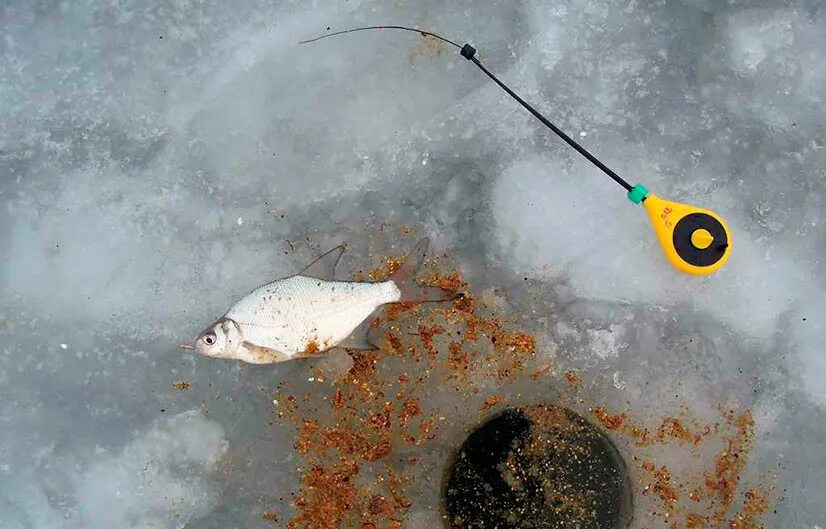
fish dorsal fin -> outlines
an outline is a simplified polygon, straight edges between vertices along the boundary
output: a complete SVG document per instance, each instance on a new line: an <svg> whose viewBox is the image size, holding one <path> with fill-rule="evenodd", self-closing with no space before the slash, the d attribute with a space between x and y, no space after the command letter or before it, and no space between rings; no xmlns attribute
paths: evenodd
<svg viewBox="0 0 826 529"><path fill-rule="evenodd" d="M335 269L344 251L344 246L340 245L319 257L297 275L323 280L333 280L335 275Z"/></svg>

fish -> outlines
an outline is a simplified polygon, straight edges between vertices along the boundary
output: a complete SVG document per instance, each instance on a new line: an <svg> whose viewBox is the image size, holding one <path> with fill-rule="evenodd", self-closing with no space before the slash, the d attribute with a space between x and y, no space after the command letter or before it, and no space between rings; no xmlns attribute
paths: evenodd
<svg viewBox="0 0 826 529"><path fill-rule="evenodd" d="M253 290L233 306L221 317L201 332L192 344L180 345L202 355L215 358L233 359L252 364L270 364L315 356L334 348L365 350L377 350L368 337L374 314L386 304L405 302L423 303L449 301L461 296L457 292L433 286L420 286L414 279L426 255L429 242L426 238L419 241L397 270L385 280L376 282L343 281L335 279L335 269L344 251L341 245L327 252L297 274L270 282Z"/></svg>

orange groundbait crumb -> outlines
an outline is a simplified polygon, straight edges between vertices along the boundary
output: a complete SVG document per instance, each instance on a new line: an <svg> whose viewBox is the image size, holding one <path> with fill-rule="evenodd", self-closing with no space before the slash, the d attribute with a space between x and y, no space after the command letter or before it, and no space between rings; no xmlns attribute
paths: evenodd
<svg viewBox="0 0 826 529"><path fill-rule="evenodd" d="M320 352L320 345L316 339L311 339L306 345L304 350L304 354L312 355L310 354L316 354Z"/></svg>
<svg viewBox="0 0 826 529"><path fill-rule="evenodd" d="M336 389L336 393L335 393L333 401L333 405L334 409L339 410L341 409L344 403L344 398L340 388Z"/></svg>
<svg viewBox="0 0 826 529"><path fill-rule="evenodd" d="M406 481L410 481L410 478L405 479L392 472L390 472L389 476L390 490L396 504L401 508L406 509L412 506L412 502L405 496L402 486Z"/></svg>
<svg viewBox="0 0 826 529"><path fill-rule="evenodd" d="M430 358L434 359L437 355L433 342L434 335L446 333L444 327L437 325L438 326L427 327L423 325L419 325L418 328L419 337Z"/></svg>
<svg viewBox="0 0 826 529"><path fill-rule="evenodd" d="M468 313L472 313L474 306L474 298L468 293L464 293L464 295L453 302L453 309L459 312Z"/></svg>
<svg viewBox="0 0 826 529"><path fill-rule="evenodd" d="M375 515L387 515L392 514L394 510L392 505L384 495L380 494L374 494L369 501L367 509L370 514Z"/></svg>
<svg viewBox="0 0 826 529"><path fill-rule="evenodd" d="M567 384L572 387L578 386L581 382L581 378L578 372L574 371L567 371L564 376Z"/></svg>
<svg viewBox="0 0 826 529"><path fill-rule="evenodd" d="M295 450L302 454L307 454L311 446L312 436L317 432L320 427L318 421L307 419L303 419L301 425L299 437L294 446Z"/></svg>
<svg viewBox="0 0 826 529"><path fill-rule="evenodd" d="M400 268L402 263L402 260L398 258L387 258L384 262L382 266L369 271L368 276L374 281L382 281L386 279Z"/></svg>
<svg viewBox="0 0 826 529"><path fill-rule="evenodd" d="M371 427L376 430L381 430L390 428L392 424L392 416L393 408L390 402L386 402L381 410L369 410L369 422Z"/></svg>
<svg viewBox="0 0 826 529"><path fill-rule="evenodd" d="M174 388L181 391L185 391L190 389L191 388L191 384L185 381L180 381L172 384L170 385Z"/></svg>
<svg viewBox="0 0 826 529"><path fill-rule="evenodd" d="M395 304L386 309L379 351L354 353L352 369L325 394L321 386L313 397L277 397L278 415L292 421L297 431L295 449L302 459L303 476L292 502L296 512L286 529L399 529L412 503L404 489L410 485L431 487L428 476L421 476L419 464L409 464L409 470L396 474L400 458L410 461L411 447L424 445L435 438L444 418L439 410L424 412L420 401L431 387L462 393L492 387L480 408L481 413L502 403L499 392L516 377L529 384L531 372L544 375L535 377L534 385L554 376L548 365L534 366L530 358L536 354L536 338L521 332L469 293L451 303L429 305ZM634 440L647 500L657 507L647 512L643 525L675 529L759 529L758 522L768 503L764 495L750 490L739 513L730 512L737 486L747 458L753 422L749 415L727 415L729 429L737 429L709 469L694 446L711 434L713 430L682 418L664 417L659 428L640 422L643 418L630 412L611 414L602 406L592 411L604 428ZM656 444L671 445L668 450L690 450L699 463L683 475L662 465L658 449L645 451ZM434 275L426 282L452 290L468 288L457 272L446 275ZM376 280L383 279L399 266L399 260L387 259L382 267L369 273ZM563 375L571 394L581 382L580 373L571 370ZM578 403L589 403L577 391ZM374 320L377 332L381 321Z"/></svg>
<svg viewBox="0 0 826 529"><path fill-rule="evenodd" d="M749 489L745 494L745 499L743 507L729 522L729 529L762 529L763 525L758 522L759 518L763 516L769 509L768 496L753 489Z"/></svg>
<svg viewBox="0 0 826 529"><path fill-rule="evenodd" d="M463 288L466 284L462 280L457 270L448 276L434 275L425 280L424 283L430 285L437 286L443 289L456 292Z"/></svg>
<svg viewBox="0 0 826 529"><path fill-rule="evenodd" d="M650 442L649 434L651 434L647 428L643 427L632 426L630 429L630 433L631 437L635 439L637 446L647 446Z"/></svg>
<svg viewBox="0 0 826 529"><path fill-rule="evenodd" d="M702 529L706 527L708 522L707 518L695 513L689 513L686 517L686 529Z"/></svg>
<svg viewBox="0 0 826 529"><path fill-rule="evenodd" d="M338 529L345 516L356 504L357 496L353 478L359 473L359 465L342 460L338 463L327 467L320 465L313 465L302 477L303 492L295 500L295 505L298 512L297 516L287 524L287 529L305 528L310 529Z"/></svg>
<svg viewBox="0 0 826 529"><path fill-rule="evenodd" d="M604 427L610 430L618 430L634 439L638 447L646 447L656 444L668 444L674 440L699 445L712 430L707 425L701 434L692 433L679 419L672 417L664 417L660 426L654 433L644 426L632 423L627 414L623 413L616 415L609 414L604 407L597 407L593 413L600 420Z"/></svg>
<svg viewBox="0 0 826 529"><path fill-rule="evenodd" d="M331 449L335 449L340 453L346 455L356 455L366 461L374 461L387 456L390 452L390 442L386 434L381 433L369 435L362 431L355 432L348 425L322 426L315 420L304 419L295 446L296 451L302 454L308 454L311 450L322 455ZM379 429L384 428L384 421L389 420L385 415L376 415L374 428Z"/></svg>
<svg viewBox="0 0 826 529"><path fill-rule="evenodd" d="M390 348L394 353L399 354L403 352L403 346L400 338L396 334L392 332L388 332L385 336L385 338L389 344Z"/></svg>
<svg viewBox="0 0 826 529"><path fill-rule="evenodd" d="M497 395L492 395L486 399L481 409L484 411L492 408L498 404L502 399Z"/></svg>
<svg viewBox="0 0 826 529"><path fill-rule="evenodd" d="M604 427L610 430L615 430L620 428L627 419L627 414L624 412L618 415L611 415L602 407L598 407L593 411L598 420L602 423Z"/></svg>
<svg viewBox="0 0 826 529"><path fill-rule="evenodd" d="M449 354L447 364L449 369L462 371L467 370L469 365L469 360L467 352L464 351L460 342L451 342L449 346Z"/></svg>
<svg viewBox="0 0 826 529"><path fill-rule="evenodd" d="M735 419L738 429L737 434L728 439L727 447L718 454L715 463L715 471L713 475L707 475L706 482L709 495L713 495L716 490L718 499L726 509L731 506L741 473L745 466L753 434L754 423L751 413L747 411Z"/></svg>
<svg viewBox="0 0 826 529"><path fill-rule="evenodd" d="M672 417L666 417L657 431L657 436L660 441L667 437L671 437L683 441L695 444L699 444L702 440L702 435L693 434L683 425L679 419Z"/></svg>
<svg viewBox="0 0 826 529"><path fill-rule="evenodd" d="M408 422L409 418L417 416L421 414L421 410L418 399L410 397L403 403L402 408L402 412L400 415L400 419L404 425Z"/></svg>
<svg viewBox="0 0 826 529"><path fill-rule="evenodd" d="M653 481L643 489L643 495L652 492L656 495L660 502L663 510L670 519L676 514L678 509L679 495L675 489L670 470L665 466L658 467L654 462L646 460L641 465L643 470L650 475Z"/></svg>
<svg viewBox="0 0 826 529"><path fill-rule="evenodd" d="M417 304L412 302L398 302L389 305L385 311L385 316L388 321L397 321L403 313L417 309Z"/></svg>
<svg viewBox="0 0 826 529"><path fill-rule="evenodd" d="M278 518L277 513L268 511L263 514L262 517L263 520L269 522L274 523L278 521Z"/></svg>
<svg viewBox="0 0 826 529"><path fill-rule="evenodd" d="M354 364L350 371L350 375L354 380L361 381L373 378L376 374L376 368L375 366L378 360L378 354L371 352L363 352L353 356Z"/></svg>
<svg viewBox="0 0 826 529"><path fill-rule="evenodd" d="M530 353L535 353L536 341L534 337L524 333L514 333L516 334L509 335L505 341L505 346L514 348L517 352Z"/></svg>
<svg viewBox="0 0 826 529"><path fill-rule="evenodd" d="M435 433L432 432L435 427L435 421L432 419L427 419L420 422L419 429L420 433L425 436L426 439L430 440L435 438Z"/></svg>
<svg viewBox="0 0 826 529"><path fill-rule="evenodd" d="M653 472L656 482L653 488L655 493L657 494L664 503L671 504L678 502L679 497L677 493L671 485L671 477L670 472L667 467L663 466Z"/></svg>
<svg viewBox="0 0 826 529"><path fill-rule="evenodd" d="M729 509L733 503L735 492L738 486L742 472L745 468L753 439L754 421L750 411L746 411L735 417L730 415L729 421L735 424L738 431L727 439L727 445L716 457L714 474L706 474L706 485L709 497L715 498L720 503L712 518L715 524L719 525L723 522ZM749 522L749 518L743 518L740 528L747 527L745 523Z"/></svg>

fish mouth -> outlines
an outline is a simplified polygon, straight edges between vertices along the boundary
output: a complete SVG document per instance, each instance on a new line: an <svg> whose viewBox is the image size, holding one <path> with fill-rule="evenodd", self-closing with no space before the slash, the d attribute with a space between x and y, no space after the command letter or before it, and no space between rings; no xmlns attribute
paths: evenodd
<svg viewBox="0 0 826 529"><path fill-rule="evenodd" d="M180 348L190 350L194 350L195 348L195 346L191 344L183 344L179 345Z"/></svg>

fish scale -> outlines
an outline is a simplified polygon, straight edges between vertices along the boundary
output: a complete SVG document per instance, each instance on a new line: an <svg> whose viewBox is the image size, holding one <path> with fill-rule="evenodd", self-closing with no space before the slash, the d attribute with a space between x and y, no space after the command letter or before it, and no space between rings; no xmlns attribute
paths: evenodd
<svg viewBox="0 0 826 529"><path fill-rule="evenodd" d="M310 343L316 341L318 346L343 340L365 319L381 305L399 300L400 292L392 282L365 283L326 281L300 276L294 276L259 287L239 302L225 315L243 326L245 337L259 345L275 349L291 356L304 352Z"/></svg>

